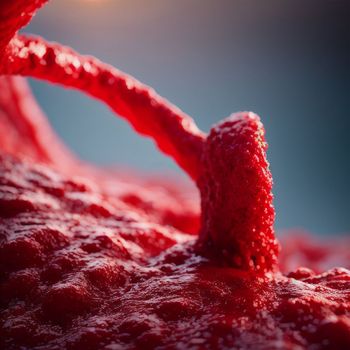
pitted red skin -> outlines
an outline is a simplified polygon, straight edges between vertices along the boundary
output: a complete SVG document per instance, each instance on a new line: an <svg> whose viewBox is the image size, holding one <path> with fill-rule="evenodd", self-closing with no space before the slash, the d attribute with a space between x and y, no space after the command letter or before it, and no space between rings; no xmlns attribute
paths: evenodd
<svg viewBox="0 0 350 350"><path fill-rule="evenodd" d="M188 187L160 181L152 181L95 168L76 159L57 139L21 78L0 77L0 243L0 349L10 349L232 349L348 349L350 345L350 277L348 252L343 250L347 240L331 245L290 238L277 266L278 246L273 234L272 180L267 161L263 127L257 115L246 112L230 117L213 128L208 137L197 129L192 120L139 82L94 59L82 57L69 49L37 39L15 37L7 44L21 26L28 22L35 9L46 1L17 0L9 3L0 2L0 16L7 29L0 34L0 71L34 76L83 90L104 101L121 114L139 131L154 138L160 148L174 159L197 183L200 190L202 210L200 219L196 202L184 193ZM199 229L199 218L201 222L199 240L195 234ZM90 63L93 71L81 67ZM308 267L299 267L298 262L307 263ZM116 105L113 94L118 94Z"/></svg>

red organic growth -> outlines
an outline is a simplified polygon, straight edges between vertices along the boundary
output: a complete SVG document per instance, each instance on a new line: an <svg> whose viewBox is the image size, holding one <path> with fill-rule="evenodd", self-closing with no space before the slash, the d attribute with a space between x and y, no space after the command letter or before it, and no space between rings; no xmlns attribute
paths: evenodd
<svg viewBox="0 0 350 350"><path fill-rule="evenodd" d="M37 8L47 1L16 0L10 2L0 1L0 82L0 349L7 349L241 349L348 349L350 345L350 282L348 241L329 244L308 240L303 236L288 237L278 261L279 247L273 232L274 215L271 174L268 167L263 127L258 116L248 111L235 114L219 123L206 135L198 129L191 118L133 78L91 57L82 56L68 48L46 42L42 39L16 35L17 31L29 21ZM201 218L192 195L192 188L186 184L176 186L167 182L101 170L76 159L58 140L32 96L24 79L13 75L31 76L80 90L104 102L142 134L152 137L160 149L174 159L196 183L201 196Z"/></svg>
<svg viewBox="0 0 350 350"><path fill-rule="evenodd" d="M266 151L267 145L264 139L264 129L257 114L243 112L233 115L213 127L205 142L203 149L201 174L198 183L201 194L202 208L202 225L200 239L200 243L205 254L215 254L219 260L229 265L247 269L267 271L274 267L277 259L278 246L273 232L274 214L274 209L272 205L272 179L266 158Z"/></svg>

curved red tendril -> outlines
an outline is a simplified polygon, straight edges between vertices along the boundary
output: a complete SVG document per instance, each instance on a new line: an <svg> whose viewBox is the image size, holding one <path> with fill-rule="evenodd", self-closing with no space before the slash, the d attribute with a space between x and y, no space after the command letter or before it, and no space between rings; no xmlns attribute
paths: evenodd
<svg viewBox="0 0 350 350"><path fill-rule="evenodd" d="M14 74L27 75L77 89L103 101L117 113L127 119L139 133L152 137L163 152L173 157L180 166L194 179L198 177L201 149L205 136L196 126L190 117L164 99L157 95L154 90L142 84L135 79L104 63L92 57L82 56L71 49L52 43L47 43L43 39L20 36L11 40L9 58L2 71L3 74Z"/></svg>

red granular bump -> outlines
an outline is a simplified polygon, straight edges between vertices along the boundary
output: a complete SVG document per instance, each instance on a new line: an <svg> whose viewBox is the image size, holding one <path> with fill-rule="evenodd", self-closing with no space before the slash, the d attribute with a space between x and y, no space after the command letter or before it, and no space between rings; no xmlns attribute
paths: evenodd
<svg viewBox="0 0 350 350"><path fill-rule="evenodd" d="M237 113L213 127L208 136L199 130L191 118L135 79L93 58L79 55L71 49L36 38L16 36L18 29L27 23L37 8L47 1L0 2L0 73L9 75L0 78L0 349L7 349L224 349L350 349L350 273L349 240L345 238L336 242L318 241L293 232L282 239L282 253L277 262L278 245L273 232L272 178L268 166L263 126L258 116L250 112ZM201 197L201 215L196 200L195 189L188 184L102 170L77 160L58 140L33 98L24 80L11 74L28 75L78 89L104 102L133 125L137 131L153 138L161 150L172 157L196 183Z"/></svg>
<svg viewBox="0 0 350 350"><path fill-rule="evenodd" d="M213 254L229 265L246 269L269 270L275 266L277 260L278 245L274 236L273 226L274 220L274 209L272 203L272 178L266 158L267 145L264 138L264 131L263 126L258 116L249 112L242 112L233 115L213 127L207 137L203 151L201 175L197 184L201 193L202 225L200 237L201 249L211 255Z"/></svg>

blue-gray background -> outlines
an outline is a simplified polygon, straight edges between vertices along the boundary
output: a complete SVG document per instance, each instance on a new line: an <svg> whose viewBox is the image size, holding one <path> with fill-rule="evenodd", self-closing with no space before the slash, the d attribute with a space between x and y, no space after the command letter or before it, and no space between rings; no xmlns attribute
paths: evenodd
<svg viewBox="0 0 350 350"><path fill-rule="evenodd" d="M74 47L78 51L95 55L154 87L160 93L195 118L201 128L207 132L212 124L234 111L252 110L261 115L265 124L270 147L269 156L274 177L277 214L277 228L301 227L320 234L350 232L350 184L349 180L350 160L349 124L350 90L349 67L349 22L350 8L348 1L304 0L176 0L56 0L41 10L26 30ZM74 151L83 158L101 164L119 164L153 171L178 170L172 162L157 151L151 141L137 136L125 122L113 116L107 108L81 94L31 81L34 92L57 132Z"/></svg>

